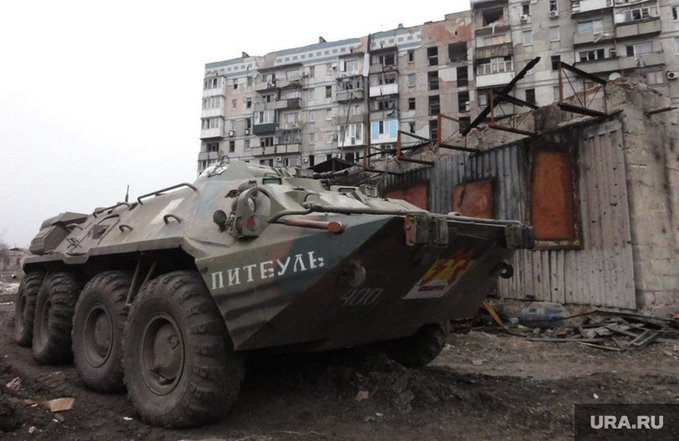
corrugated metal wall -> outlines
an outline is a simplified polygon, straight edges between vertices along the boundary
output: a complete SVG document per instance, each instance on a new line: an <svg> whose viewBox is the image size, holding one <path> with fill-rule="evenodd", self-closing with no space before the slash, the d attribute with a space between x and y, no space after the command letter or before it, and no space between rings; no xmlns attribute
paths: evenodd
<svg viewBox="0 0 679 441"><path fill-rule="evenodd" d="M578 181L579 213L581 224L582 250L519 250L514 257L515 276L508 280L501 279L498 292L501 297L515 299L533 298L543 301L607 306L635 309L635 297L633 263L623 145L623 136L620 122L616 120L576 130L569 139L577 144L577 158L576 177ZM520 143L492 149L477 155L462 154L437 161L434 167L397 178L388 178L386 187L398 186L403 187L430 179L429 211L444 213L451 211L454 186L465 182L490 178L495 179L495 214L502 219L517 219L530 224L530 181L529 144ZM563 142L565 138L556 134L551 141Z"/></svg>

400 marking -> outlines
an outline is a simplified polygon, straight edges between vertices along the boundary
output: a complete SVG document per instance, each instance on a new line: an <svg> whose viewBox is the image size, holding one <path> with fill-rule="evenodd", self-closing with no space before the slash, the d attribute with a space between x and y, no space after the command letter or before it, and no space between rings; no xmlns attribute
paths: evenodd
<svg viewBox="0 0 679 441"><path fill-rule="evenodd" d="M341 306L345 307L350 306L370 306L376 303L385 290L382 288L356 288L348 291L340 298Z"/></svg>

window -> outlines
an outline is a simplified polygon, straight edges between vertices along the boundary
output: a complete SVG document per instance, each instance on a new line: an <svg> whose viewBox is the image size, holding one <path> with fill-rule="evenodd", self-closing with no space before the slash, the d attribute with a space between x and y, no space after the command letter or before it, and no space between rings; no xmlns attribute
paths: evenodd
<svg viewBox="0 0 679 441"><path fill-rule="evenodd" d="M644 54L653 52L653 42L644 42L637 44L626 46L626 56L636 56Z"/></svg>
<svg viewBox="0 0 679 441"><path fill-rule="evenodd" d="M378 133L380 134L384 134L384 121L379 121L378 126Z"/></svg>
<svg viewBox="0 0 679 441"><path fill-rule="evenodd" d="M253 84L253 78L249 76L248 75L246 82L247 80L247 87L251 87Z"/></svg>
<svg viewBox="0 0 679 441"><path fill-rule="evenodd" d="M316 111L312 110L310 111L309 112L309 116L308 120L310 123L314 123L316 121L315 112Z"/></svg>
<svg viewBox="0 0 679 441"><path fill-rule="evenodd" d="M390 66L395 64L395 56L393 52L388 53L373 55L371 61L372 59L372 64L377 65Z"/></svg>
<svg viewBox="0 0 679 441"><path fill-rule="evenodd" d="M560 29L558 26L554 26L549 28L549 34L551 43L552 42L560 41Z"/></svg>
<svg viewBox="0 0 679 441"><path fill-rule="evenodd" d="M679 6L673 6L672 9L672 16L673 20L679 20Z"/></svg>
<svg viewBox="0 0 679 441"><path fill-rule="evenodd" d="M560 90L559 86L553 86L553 99L554 101L558 101L561 99L560 96Z"/></svg>
<svg viewBox="0 0 679 441"><path fill-rule="evenodd" d="M349 74L353 74L358 73L358 61L356 60L348 60L344 62L344 72L348 72Z"/></svg>
<svg viewBox="0 0 679 441"><path fill-rule="evenodd" d="M469 92L467 91L460 91L462 92L458 92L458 111L461 113L465 113L469 111L470 99Z"/></svg>
<svg viewBox="0 0 679 441"><path fill-rule="evenodd" d="M524 15L530 15L531 11L530 10L530 3L528 2L523 2L521 5L521 14Z"/></svg>
<svg viewBox="0 0 679 441"><path fill-rule="evenodd" d="M331 98L332 96L332 86L325 86L325 97L327 98Z"/></svg>
<svg viewBox="0 0 679 441"><path fill-rule="evenodd" d="M459 117L459 131L461 132L468 128L470 126L471 120L469 116L463 116Z"/></svg>
<svg viewBox="0 0 679 441"><path fill-rule="evenodd" d="M308 158L309 167L313 167L315 164L315 156L313 155L309 155Z"/></svg>
<svg viewBox="0 0 679 441"><path fill-rule="evenodd" d="M232 140L230 141L229 142L229 152L231 153L235 152L235 142L236 141Z"/></svg>
<svg viewBox="0 0 679 441"><path fill-rule="evenodd" d="M235 79L233 81L233 89L236 90L238 89L238 81L239 80Z"/></svg>
<svg viewBox="0 0 679 441"><path fill-rule="evenodd" d="M489 95L486 93L479 92L478 95L478 104L480 107L484 107L488 105L488 101Z"/></svg>
<svg viewBox="0 0 679 441"><path fill-rule="evenodd" d="M249 150L251 148L251 144L250 139L245 139L244 142L244 149Z"/></svg>
<svg viewBox="0 0 679 441"><path fill-rule="evenodd" d="M558 0L549 0L549 12L557 12L558 14Z"/></svg>
<svg viewBox="0 0 679 441"><path fill-rule="evenodd" d="M467 60L467 42L460 42L458 43L452 43L448 45L449 58L451 62L454 62Z"/></svg>
<svg viewBox="0 0 679 441"><path fill-rule="evenodd" d="M415 87L416 85L416 74L412 73L410 74L408 74L408 87Z"/></svg>
<svg viewBox="0 0 679 441"><path fill-rule="evenodd" d="M315 76L315 66L310 66L309 69L309 76L310 78L314 78Z"/></svg>
<svg viewBox="0 0 679 441"><path fill-rule="evenodd" d="M247 98L246 101L246 108L249 109L252 107L252 102L251 98Z"/></svg>
<svg viewBox="0 0 679 441"><path fill-rule="evenodd" d="M534 153L532 184L531 218L536 240L556 241L558 245L569 245L562 242L572 242L577 241L576 228L577 223L574 200L576 192L574 190L575 184L570 152L561 150L541 148Z"/></svg>
<svg viewBox="0 0 679 441"><path fill-rule="evenodd" d="M217 152L219 151L219 143L208 143L207 146L207 151L208 153Z"/></svg>
<svg viewBox="0 0 679 441"><path fill-rule="evenodd" d="M309 133L309 144L312 145L315 143L315 133L311 132L313 133Z"/></svg>
<svg viewBox="0 0 679 441"><path fill-rule="evenodd" d="M429 66L434 66L438 65L438 47L435 46L427 48L427 55L429 62Z"/></svg>
<svg viewBox="0 0 679 441"><path fill-rule="evenodd" d="M529 31L525 31L522 33L523 43L524 46L529 46L533 44L533 40L532 31L528 30Z"/></svg>
<svg viewBox="0 0 679 441"><path fill-rule="evenodd" d="M502 20L504 18L503 9L502 7L497 8L482 10L482 26L486 26L498 21Z"/></svg>
<svg viewBox="0 0 679 441"><path fill-rule="evenodd" d="M679 37L675 37L674 42L675 40L675 53L679 54Z"/></svg>
<svg viewBox="0 0 679 441"><path fill-rule="evenodd" d="M415 110L416 108L416 98L413 97L408 99L408 109L411 110Z"/></svg>
<svg viewBox="0 0 679 441"><path fill-rule="evenodd" d="M245 119L246 123L246 130L250 130L251 128L252 121L251 118L247 118Z"/></svg>
<svg viewBox="0 0 679 441"><path fill-rule="evenodd" d="M429 123L429 131L430 139L433 140L437 139L438 135L438 121L436 120L430 120Z"/></svg>
<svg viewBox="0 0 679 441"><path fill-rule="evenodd" d="M584 51L578 51L578 61L582 62L585 61L589 61L600 60L605 58L605 48L596 49Z"/></svg>
<svg viewBox="0 0 679 441"><path fill-rule="evenodd" d="M270 147L274 145L274 138L272 137L265 137L260 139L260 146L265 147Z"/></svg>
<svg viewBox="0 0 679 441"><path fill-rule="evenodd" d="M552 70L557 70L559 69L560 61L560 55L553 55L555 56L551 56L551 62Z"/></svg>
<svg viewBox="0 0 679 441"><path fill-rule="evenodd" d="M594 20L590 20L577 23L577 32L582 33L592 32L593 33L603 33L603 19L596 19Z"/></svg>
<svg viewBox="0 0 679 441"><path fill-rule="evenodd" d="M439 88L439 82L438 73L439 72L436 71L432 72L428 72L428 84L429 90L438 90Z"/></svg>
<svg viewBox="0 0 679 441"><path fill-rule="evenodd" d="M326 111L326 120L331 120L332 118L332 108L327 108Z"/></svg>
<svg viewBox="0 0 679 441"><path fill-rule="evenodd" d="M415 122L412 122L412 121L408 123L409 127L409 132L411 133L415 133Z"/></svg>
<svg viewBox="0 0 679 441"><path fill-rule="evenodd" d="M414 50L408 50L407 55L408 62L410 63L414 62L414 58L415 54Z"/></svg>
<svg viewBox="0 0 679 441"><path fill-rule="evenodd" d="M462 67L458 67L457 70L457 86L460 87L467 86L468 84L468 69L467 65Z"/></svg>
<svg viewBox="0 0 679 441"><path fill-rule="evenodd" d="M488 59L484 62L477 65L477 76L486 75L506 72L510 72L513 70L511 56L504 58L494 58Z"/></svg>
<svg viewBox="0 0 679 441"><path fill-rule="evenodd" d="M525 94L525 101L531 104L536 104L536 98L535 89L526 89Z"/></svg>
<svg viewBox="0 0 679 441"><path fill-rule="evenodd" d="M440 98L438 95L428 96L429 102L429 115L434 116L439 114L440 112Z"/></svg>
<svg viewBox="0 0 679 441"><path fill-rule="evenodd" d="M665 82L663 71L657 71L653 72L650 72L646 73L646 76L647 84L651 85L656 84L661 84Z"/></svg>

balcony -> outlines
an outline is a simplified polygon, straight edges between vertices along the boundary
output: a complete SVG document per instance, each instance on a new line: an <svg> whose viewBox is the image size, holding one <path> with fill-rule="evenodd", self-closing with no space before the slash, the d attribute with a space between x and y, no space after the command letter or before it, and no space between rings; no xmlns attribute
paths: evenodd
<svg viewBox="0 0 679 441"><path fill-rule="evenodd" d="M282 140L279 140L279 142L274 148L275 154L280 155L278 154L282 154L299 153L301 150L301 143L298 139L291 142L286 143Z"/></svg>
<svg viewBox="0 0 679 441"><path fill-rule="evenodd" d="M601 10L613 7L614 0L581 0L576 2L571 2L571 16L581 14L588 12Z"/></svg>
<svg viewBox="0 0 679 441"><path fill-rule="evenodd" d="M302 87L301 86L301 79L298 75L297 77L288 79L277 79L276 81L276 85L279 89L296 88Z"/></svg>
<svg viewBox="0 0 679 441"><path fill-rule="evenodd" d="M202 109L201 116L201 118L218 117L223 116L224 112L224 109L220 107L216 108L210 108Z"/></svg>
<svg viewBox="0 0 679 441"><path fill-rule="evenodd" d="M273 122L268 122L264 123L255 123L253 126L253 134L256 135L269 134L275 132L276 128L276 124Z"/></svg>
<svg viewBox="0 0 679 441"><path fill-rule="evenodd" d="M661 31L661 22L659 18L655 18L650 20L625 23L620 23L616 25L616 36L618 39L648 35L659 34Z"/></svg>
<svg viewBox="0 0 679 441"><path fill-rule="evenodd" d="M357 123L363 123L365 118L365 114L361 113L360 114L350 115L349 116L343 115L333 117L332 121L332 125L337 126L348 124Z"/></svg>
<svg viewBox="0 0 679 441"><path fill-rule="evenodd" d="M616 57L576 63L577 68L589 73L604 73L616 71L635 69L641 67L658 65L662 65L666 62L662 53L649 53L636 56L624 57Z"/></svg>
<svg viewBox="0 0 679 441"><path fill-rule="evenodd" d="M370 74L373 74L387 72L398 72L398 68L396 64L390 65L376 64L372 64L370 67Z"/></svg>
<svg viewBox="0 0 679 441"><path fill-rule="evenodd" d="M506 84L510 82L514 77L514 71L510 72L505 72L499 73L480 76L477 76L476 80L476 84L477 88L492 87Z"/></svg>
<svg viewBox="0 0 679 441"><path fill-rule="evenodd" d="M223 137L223 131L221 127L217 128L203 129L201 129L200 138L203 139L219 138Z"/></svg>
<svg viewBox="0 0 679 441"><path fill-rule="evenodd" d="M257 156L274 155L275 153L275 146L268 146L266 147L253 147L252 150L252 154L253 156Z"/></svg>
<svg viewBox="0 0 679 441"><path fill-rule="evenodd" d="M344 90L338 89L336 93L336 99L338 102L359 101L365 97L364 93L364 89L362 88L348 89Z"/></svg>
<svg viewBox="0 0 679 441"><path fill-rule="evenodd" d="M277 86L277 81L273 80L275 81L259 81L255 82L254 89L256 92L261 93L275 90Z"/></svg>
<svg viewBox="0 0 679 441"><path fill-rule="evenodd" d="M586 44L599 43L611 40L615 38L615 30L611 27L607 27L602 29L598 29L594 31L588 32L578 32L574 33L573 38L573 42L574 46Z"/></svg>
<svg viewBox="0 0 679 441"><path fill-rule="evenodd" d="M478 59L493 58L497 58L511 56L513 53L512 46L512 42L505 42L507 43L478 47L475 50L475 58Z"/></svg>
<svg viewBox="0 0 679 441"><path fill-rule="evenodd" d="M374 97L384 96L397 94L399 93L398 89L398 85L395 81L395 83L370 86L370 94L371 98Z"/></svg>

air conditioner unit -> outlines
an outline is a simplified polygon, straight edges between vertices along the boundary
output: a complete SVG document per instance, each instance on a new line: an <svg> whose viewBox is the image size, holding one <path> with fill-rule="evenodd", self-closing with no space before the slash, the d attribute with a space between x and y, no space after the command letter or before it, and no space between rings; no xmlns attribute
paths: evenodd
<svg viewBox="0 0 679 441"><path fill-rule="evenodd" d="M521 22L527 22L529 18L529 15L521 15L520 18Z"/></svg>
<svg viewBox="0 0 679 441"><path fill-rule="evenodd" d="M236 133L232 130L231 129L228 133L229 138L230 137L233 137L235 134Z"/></svg>
<svg viewBox="0 0 679 441"><path fill-rule="evenodd" d="M249 135L250 133L250 129L245 129L244 133L245 135Z"/></svg>
<svg viewBox="0 0 679 441"><path fill-rule="evenodd" d="M679 72L677 71L667 71L666 74L667 79L670 80L675 80L679 79Z"/></svg>
<svg viewBox="0 0 679 441"><path fill-rule="evenodd" d="M559 12L555 10L551 11L549 11L549 16L553 18L559 16Z"/></svg>
<svg viewBox="0 0 679 441"><path fill-rule="evenodd" d="M282 157L278 156L276 159L277 162L282 162Z"/></svg>

